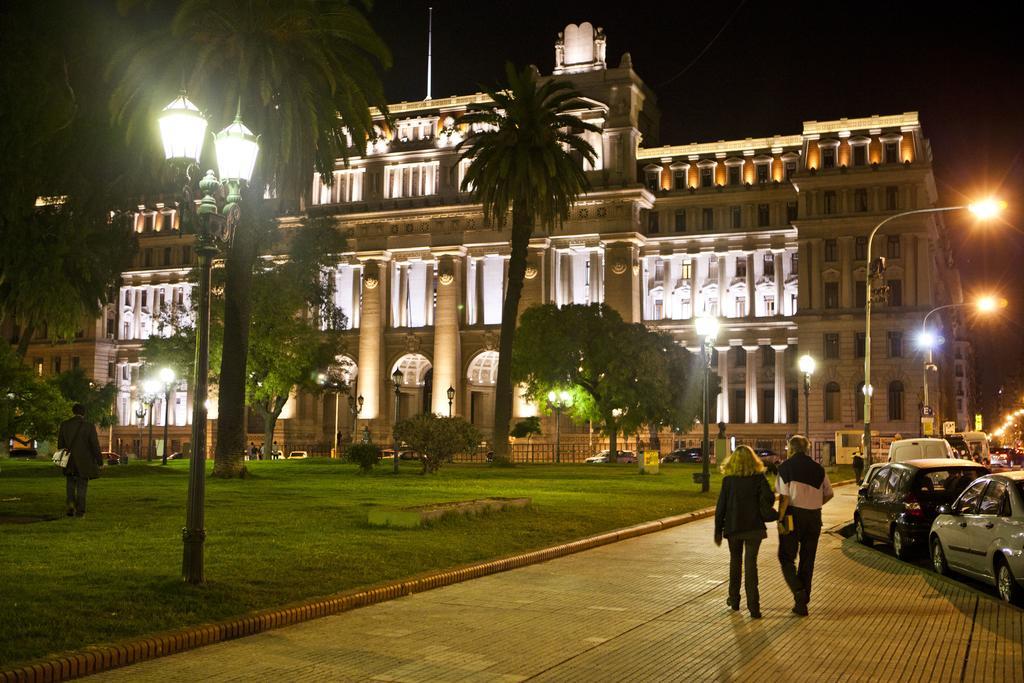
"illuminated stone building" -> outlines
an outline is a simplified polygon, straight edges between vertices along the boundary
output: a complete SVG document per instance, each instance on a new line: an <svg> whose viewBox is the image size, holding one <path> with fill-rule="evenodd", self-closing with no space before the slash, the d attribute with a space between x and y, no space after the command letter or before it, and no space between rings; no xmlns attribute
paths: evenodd
<svg viewBox="0 0 1024 683"><path fill-rule="evenodd" d="M655 96L634 70L628 53L608 64L606 36L586 23L567 27L556 42L554 77L569 80L585 99L579 115L602 130L587 136L598 156L586 169L593 188L576 204L568 221L550 232L537 231L531 243L521 310L538 303L608 303L629 320L671 332L681 345L698 353L693 317L707 312L722 319L713 362L722 379L714 413L736 436L775 442L796 431L805 409L797 355L810 352L819 362L810 393L811 433L817 441L832 440L838 430L859 430L862 419L863 315L868 233L879 220L895 212L937 204L930 148L916 113L807 122L789 135L659 146L659 113ZM355 393L365 398L355 431L367 426L376 438L387 439L396 411L391 375L401 373L398 413L403 417L425 411L448 414L447 388L454 388L453 412L488 430L491 422L501 306L509 253L508 234L484 226L480 207L459 189L466 167L453 148L468 133L459 116L485 96L477 94L392 104L393 128L380 119L364 153L336 166L330 187L313 178L311 213L333 217L349 241L332 274L336 300L349 319L347 354ZM873 319L874 426L882 436L918 434L923 364L913 341L925 311L962 297L941 217L901 218L875 240L875 255L887 258L888 303L876 307ZM140 257L135 270L125 273L120 297L103 329L117 338L114 377L121 389L118 406L124 440L137 438L132 406L137 402L139 340L153 333L153 306L188 306L189 242L176 234L174 212L156 208L140 214ZM283 444L329 444L334 430L335 396L297 396L278 428ZM185 440L189 400L184 382L173 398L172 433ZM945 416L954 414L950 378L932 380L931 391L942 392ZM341 395L339 429L346 438L353 430L353 420ZM536 408L520 398L514 416L535 415ZM940 370L952 376L953 364L939 360ZM283 218L283 231L297 219Z"/></svg>

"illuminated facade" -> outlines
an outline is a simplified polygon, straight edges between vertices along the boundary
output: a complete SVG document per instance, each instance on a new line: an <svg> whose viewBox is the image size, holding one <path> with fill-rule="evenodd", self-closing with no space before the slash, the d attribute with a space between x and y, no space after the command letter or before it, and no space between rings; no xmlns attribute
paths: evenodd
<svg viewBox="0 0 1024 683"><path fill-rule="evenodd" d="M819 361L810 396L811 433L819 441L834 439L836 431L858 429L862 420L863 316L867 235L878 221L894 212L936 205L930 148L916 113L806 123L792 135L657 147L659 114L655 96L634 71L627 52L615 67L607 64L605 33L585 23L558 34L554 75L570 81L586 100L580 116L602 130L587 136L598 156L586 169L593 188L576 205L569 220L550 232L537 231L531 243L521 308L540 303L608 303L627 319L670 332L686 348L699 353L693 317L705 313L722 318L713 361L722 381L716 416L739 436L776 440L794 432L806 408L795 363L799 353L810 353ZM311 214L331 216L349 240L332 274L336 300L349 320L347 356L355 392L365 398L355 431L367 426L376 438L387 439L396 411L392 372L402 374L397 411L403 418L424 411L448 414L447 387L455 389L452 411L490 430L501 306L509 253L507 234L484 226L480 207L459 189L466 167L453 148L468 132L458 118L483 94L392 104L393 129L380 118L365 153L337 165L331 186L313 178ZM876 240L874 255L887 257L888 304L877 306L873 317L874 427L883 435L919 433L923 362L913 336L929 308L962 297L941 217L902 218ZM138 269L125 273L119 301L111 307L116 355L111 371L119 386L120 433L127 442L135 437L140 339L155 333L152 306L188 307L190 248L174 228L175 216L159 207L141 216ZM334 428L335 396L296 396L278 425L281 444L330 444ZM944 400L943 415L962 417L949 390L954 366L939 359L940 375L929 388ZM189 398L184 382L173 396L172 433L186 440ZM353 418L342 395L339 422L343 438L353 433ZM520 398L513 409L516 416L534 415L537 409ZM283 218L280 226L287 231L295 219Z"/></svg>

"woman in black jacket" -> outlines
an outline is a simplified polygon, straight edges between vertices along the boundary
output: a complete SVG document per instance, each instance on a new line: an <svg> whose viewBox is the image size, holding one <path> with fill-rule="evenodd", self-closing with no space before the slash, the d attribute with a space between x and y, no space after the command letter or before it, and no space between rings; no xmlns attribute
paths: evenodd
<svg viewBox="0 0 1024 683"><path fill-rule="evenodd" d="M774 521L777 517L773 508L774 498L764 474L765 466L750 447L741 444L722 464L721 469L724 476L716 508L714 538L716 545L720 545L724 536L728 541L730 553L730 573L728 605L737 612L740 607L740 577L743 569L744 555L746 564L744 582L748 608L753 619L761 618L759 599L757 567L757 556L761 542L766 536L765 521Z"/></svg>

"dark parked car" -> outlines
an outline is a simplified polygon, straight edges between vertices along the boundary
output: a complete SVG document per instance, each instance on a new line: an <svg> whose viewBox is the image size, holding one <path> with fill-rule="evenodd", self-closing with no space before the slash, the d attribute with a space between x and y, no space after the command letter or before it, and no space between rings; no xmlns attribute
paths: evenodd
<svg viewBox="0 0 1024 683"><path fill-rule="evenodd" d="M661 458L661 463L698 463L702 462L702 449L697 446L692 448L683 449L673 451Z"/></svg>
<svg viewBox="0 0 1024 683"><path fill-rule="evenodd" d="M987 469L972 461L955 459L921 459L897 463L890 463L876 470L859 490L857 506L854 515L855 532L858 540L868 546L875 540L891 543L898 557L905 558L911 555L915 549L926 546L932 522L938 514L938 506L951 504L969 484L977 478L988 473Z"/></svg>

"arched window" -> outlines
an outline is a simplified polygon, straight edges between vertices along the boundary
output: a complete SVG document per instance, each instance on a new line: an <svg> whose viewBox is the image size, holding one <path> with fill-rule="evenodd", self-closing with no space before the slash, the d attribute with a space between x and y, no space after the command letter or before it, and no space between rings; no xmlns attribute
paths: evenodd
<svg viewBox="0 0 1024 683"><path fill-rule="evenodd" d="M827 422L836 422L840 421L841 406L840 401L840 387L838 383L834 382L828 382L824 389L824 420Z"/></svg>
<svg viewBox="0 0 1024 683"><path fill-rule="evenodd" d="M855 409L856 422L863 422L864 418L864 382L857 383L856 391L853 397L853 401Z"/></svg>
<svg viewBox="0 0 1024 683"><path fill-rule="evenodd" d="M894 381L889 384L888 391L888 416L890 421L899 421L904 419L904 411L903 407L904 397L904 388L902 382L898 381Z"/></svg>

